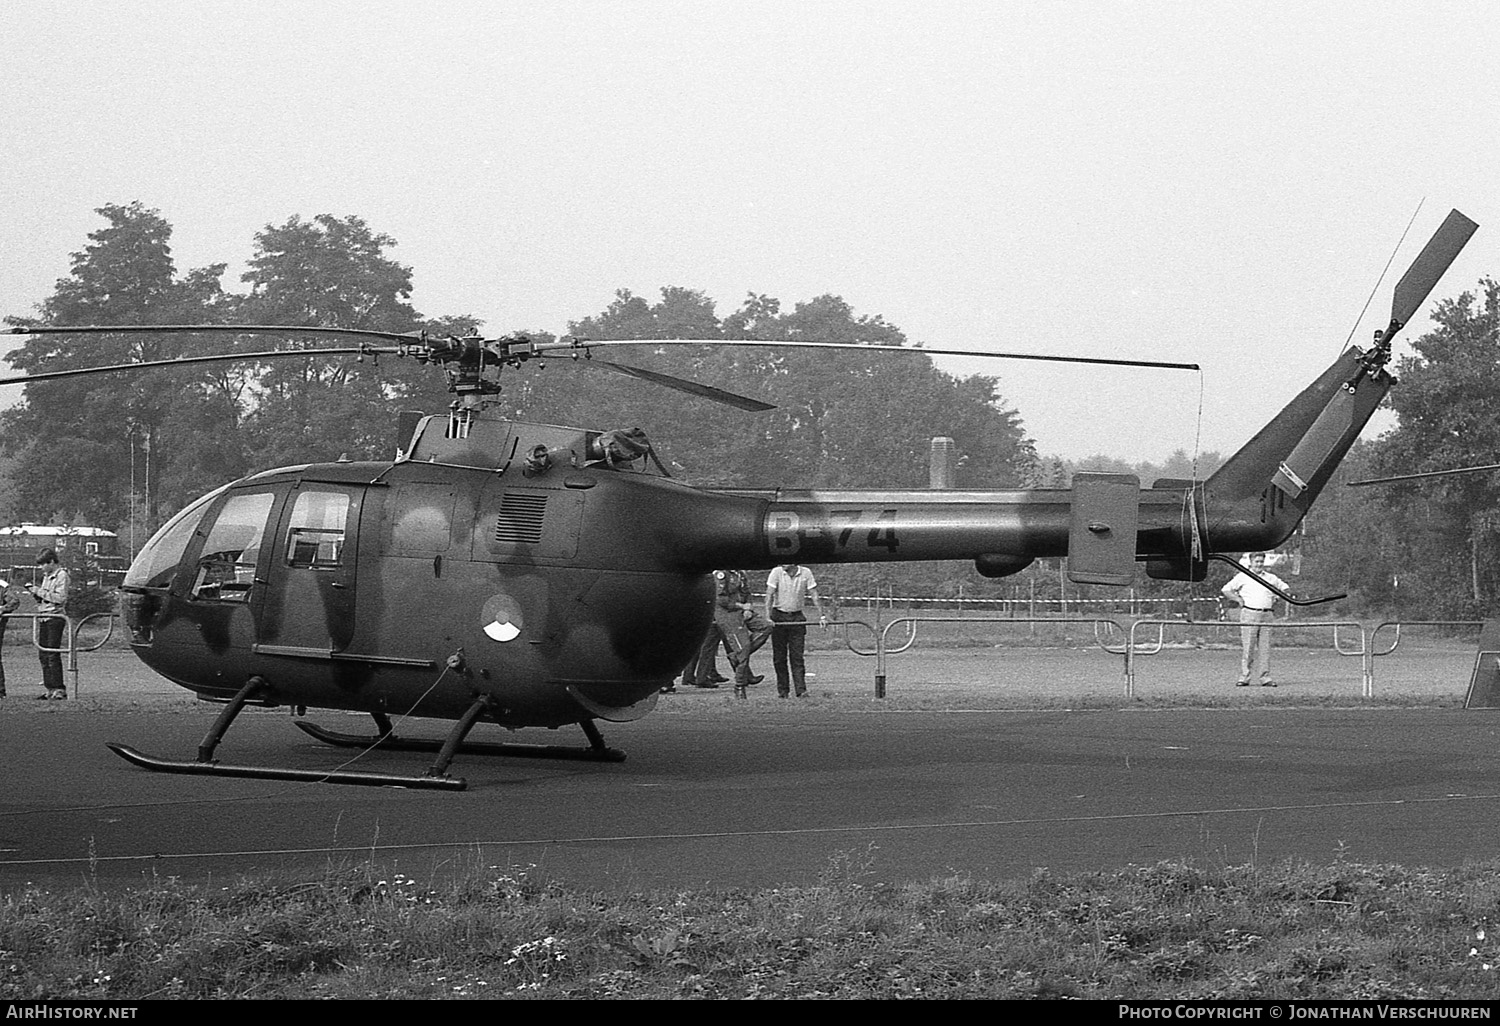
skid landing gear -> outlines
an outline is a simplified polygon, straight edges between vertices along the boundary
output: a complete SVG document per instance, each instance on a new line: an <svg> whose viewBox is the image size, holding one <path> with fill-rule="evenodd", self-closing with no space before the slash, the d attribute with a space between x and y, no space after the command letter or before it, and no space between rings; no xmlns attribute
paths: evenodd
<svg viewBox="0 0 1500 1026"><path fill-rule="evenodd" d="M247 704L268 697L271 689L265 679L254 677L230 700L200 743L196 760L169 760L151 756L125 745L110 742L107 747L132 764L151 771L180 774L445 790L465 790L466 780L446 775L454 756L464 754L622 762L626 753L608 747L592 719L579 723L590 743L586 749L564 746L465 741L474 724L491 711L491 698L479 696L443 739L397 737L390 721L383 713L373 713L377 734L361 736L333 732L299 720L295 725L319 742L346 748L436 752L437 756L424 775L414 776L341 770L327 771L222 764L212 757L228 728Z"/></svg>
<svg viewBox="0 0 1500 1026"><path fill-rule="evenodd" d="M445 770L469 729L484 710L481 702L477 702L455 726L437 760L424 777L339 770L327 771L233 765L226 765L213 760L213 754L228 728L247 703L260 697L271 689L262 678L252 677L234 697L217 718L200 744L196 760L170 760L153 757L123 744L109 743L107 747L134 765L156 772L245 778L447 790L462 790L467 787L465 779L445 776ZM384 725L389 733L389 722Z"/></svg>
<svg viewBox="0 0 1500 1026"><path fill-rule="evenodd" d="M591 719L579 723L590 743L588 749L561 745L543 745L459 740L455 749L448 757L459 754L608 762L623 762L627 756L623 751L607 747L601 734ZM439 761L446 765L441 756L442 749L453 737L443 740L432 738L402 738L393 733L388 719L383 714L375 713L377 735L353 735L336 732L302 721L297 721L295 725L316 740L333 746L353 748L369 748L377 746L393 751L440 751Z"/></svg>
<svg viewBox="0 0 1500 1026"><path fill-rule="evenodd" d="M182 774L377 786L386 786L418 789L465 790L466 782L463 778L413 776L347 771L325 771L284 768L230 765L215 762L207 763L185 760L169 760L153 757L123 744L107 743L107 747L132 764L151 771Z"/></svg>

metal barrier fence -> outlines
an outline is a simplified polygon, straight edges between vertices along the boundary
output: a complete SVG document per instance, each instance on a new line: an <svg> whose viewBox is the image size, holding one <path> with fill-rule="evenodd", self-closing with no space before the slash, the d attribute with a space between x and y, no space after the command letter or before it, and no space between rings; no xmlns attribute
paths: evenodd
<svg viewBox="0 0 1500 1026"><path fill-rule="evenodd" d="M1365 684L1365 698L1373 694L1374 674L1374 658L1392 654L1400 644L1400 626L1472 627L1477 629L1483 627L1484 621L1383 621L1368 632L1368 652L1365 658L1364 676ZM1389 648L1381 652L1375 643L1377 637L1386 627L1395 627L1394 638Z"/></svg>
<svg viewBox="0 0 1500 1026"><path fill-rule="evenodd" d="M1198 621L1143 619L1132 623L1126 655L1126 697L1134 697L1135 673L1135 659L1140 656L1158 654L1163 646L1166 626L1186 626L1241 629L1241 623L1230 621ZM1341 656L1359 656L1362 660L1362 669L1365 668L1365 656L1369 649L1363 626L1355 621L1273 621L1260 622L1259 627L1332 628L1333 649ZM1155 645L1138 646L1136 642L1136 630L1143 625L1156 625L1158 629ZM1359 633L1359 647L1351 650L1341 644L1339 629L1351 627ZM1371 697L1373 684L1371 677L1365 672L1362 683L1364 697Z"/></svg>
<svg viewBox="0 0 1500 1026"><path fill-rule="evenodd" d="M961 616L965 610L989 611L1025 622L1042 622L1060 617L1087 617L1100 611L1131 616L1149 616L1190 615L1196 611L1215 611L1221 606L1218 596L1176 597L1137 596L1133 591L1128 595L1107 598L1041 597L1024 595L981 597L959 595L944 597L882 594L873 596L855 595L825 596L825 602L833 602L837 608L851 609L863 606L867 614L878 615L880 610L953 609Z"/></svg>
<svg viewBox="0 0 1500 1026"><path fill-rule="evenodd" d="M1093 623L1096 643L1104 652L1123 656L1126 697L1135 697L1136 659L1160 653L1164 647L1166 628L1242 629L1238 621L1173 618L1143 618L1132 621L1128 628L1115 619L1103 617L1041 617L903 616L884 623L878 620L873 624L863 620L831 620L829 629L858 626L872 633L874 648L866 652L845 634L845 646L856 655L876 658L875 697L885 699L887 687L887 657L908 651L916 641L919 623L1005 624L1050 624ZM1384 621L1367 630L1359 621L1282 620L1265 621L1261 626L1289 630L1330 630L1332 646L1337 655L1361 659L1361 693L1367 699L1374 696L1375 658L1392 654L1399 645L1401 627L1483 627L1483 621ZM1388 628L1395 628L1395 636L1389 648L1381 650L1375 646L1379 634ZM888 635L899 625L906 626L905 638L892 648ZM1118 646L1100 633L1103 627L1122 633L1125 642ZM1153 626L1157 628L1154 641L1138 638L1139 630ZM1358 638L1350 639L1341 631L1353 630Z"/></svg>
<svg viewBox="0 0 1500 1026"><path fill-rule="evenodd" d="M64 669L71 681L71 687L66 688L74 700L79 696L78 677L78 653L100 650L111 639L118 614L111 612L94 613L79 619L64 615L60 617L65 621L62 647L54 648L43 646L39 636L40 621L60 618L58 614L26 613L15 612L6 614L6 621L27 619L31 620L31 639L33 649L38 652L56 653L65 656ZM78 647L78 636L89 623L105 619L109 626L103 638L82 648Z"/></svg>
<svg viewBox="0 0 1500 1026"><path fill-rule="evenodd" d="M1027 618L1007 617L908 617L894 618L876 633L876 650L873 654L877 659L875 694L877 698L886 698L886 657L907 651L915 642L917 635L917 625L921 623L950 622L979 623L1017 623L1030 622L1063 623L1086 623L1093 624L1096 644L1105 651L1126 656L1128 665L1128 645L1119 649L1111 648L1100 634L1101 625L1111 627L1123 634L1125 629L1113 619L1082 617ZM890 649L886 643L890 632L899 624L908 624L907 638L898 648ZM858 654L865 655L850 644L850 649Z"/></svg>
<svg viewBox="0 0 1500 1026"><path fill-rule="evenodd" d="M830 619L826 629L842 633L846 648L858 656L876 658L875 698L887 697L887 657L907 652L917 641L920 623L997 624L1092 624L1095 644L1104 652L1123 657L1126 697L1135 697L1136 659L1158 654L1164 649L1166 628L1241 629L1237 621L1172 618L1142 618L1125 625L1109 617L1031 617L901 616L886 622L855 619ZM1331 643L1338 655L1361 658L1362 697L1374 697L1375 658L1392 655L1400 645L1400 627L1462 627L1479 629L1485 622L1436 620L1407 621L1385 620L1368 629L1356 621L1282 620L1268 621L1260 626L1301 630L1331 630ZM37 650L65 655L65 670L71 678L70 697L78 698L78 653L98 650L110 641L119 614L112 612L93 613L78 620L65 615L64 645L59 648L42 647L39 636L39 621L56 618L56 614L8 613L6 620L29 619L32 623L32 647ZM94 621L106 621L109 626L102 638L81 648L78 643L80 633ZM870 632L874 647L868 650L858 647L847 631L854 626ZM1394 627L1394 636L1388 648L1381 650L1375 645L1380 633ZM1358 634L1358 647L1349 647L1339 631L1350 628ZM818 624L814 621L773 623L772 628L812 627ZM1138 640L1138 631L1151 625L1157 628L1154 641ZM904 627L904 637L892 646L890 636L898 626ZM1123 645L1109 638L1111 630L1123 637Z"/></svg>
<svg viewBox="0 0 1500 1026"><path fill-rule="evenodd" d="M1125 628L1116 620L1094 617L1049 617L1027 618L1001 617L923 617L903 616L883 623L877 620L875 624L856 619L829 620L826 628L833 631L857 626L869 631L874 641L874 648L868 651L858 648L845 629L843 637L846 647L857 655L877 658L875 697L886 698L886 660L888 656L900 654L910 649L917 639L919 623L1028 623L1033 622L1054 624L1085 623L1094 625L1095 642L1105 651L1128 658L1128 644L1114 649L1100 634L1100 628L1107 625L1125 636ZM907 625L906 638L894 649L889 647L889 635L899 625ZM809 623L782 622L769 624L772 628L809 627ZM736 694L742 698L747 697L742 689L736 688Z"/></svg>

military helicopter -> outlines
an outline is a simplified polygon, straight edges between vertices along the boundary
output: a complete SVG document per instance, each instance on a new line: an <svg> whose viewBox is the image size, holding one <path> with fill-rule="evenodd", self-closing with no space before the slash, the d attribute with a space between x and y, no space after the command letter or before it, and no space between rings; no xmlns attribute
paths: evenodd
<svg viewBox="0 0 1500 1026"><path fill-rule="evenodd" d="M1390 323L1368 352L1351 347L1206 481L1163 479L1144 489L1133 475L1078 474L1069 488L988 491L701 489L649 472L650 446L642 433L507 422L489 410L501 372L534 360L567 360L640 378L751 411L772 407L754 399L652 370L593 358L594 351L631 343L567 338L543 343L525 336L443 338L352 329L265 325L26 327L9 334L171 332L318 335L360 340L355 345L314 351L414 358L446 369L455 398L445 415L402 415L399 454L389 462L336 462L268 470L225 485L189 504L146 542L123 579L122 610L133 650L151 669L205 698L227 703L191 760L162 759L116 743L110 749L137 766L172 773L455 789L466 785L447 771L457 753L619 761L624 753L607 746L595 722L643 717L696 650L712 617L714 568L971 558L986 577L1014 574L1038 558L1066 556L1072 581L1128 585L1140 561L1155 578L1202 581L1211 558L1234 563L1226 553L1273 548L1294 530L1390 387L1391 341L1425 299L1477 226L1454 210L1396 287ZM375 721L375 734L356 737L297 722L317 740L335 745L438 752L424 775L230 765L213 758L228 727L247 704L364 711ZM468 741L481 719L507 728L581 726L587 748ZM48 372L1 379L6 384L146 367L308 354L302 350L211 356ZM443 740L398 737L391 715L456 721ZM989 353L998 357L1186 368L1191 364ZM834 343L655 340L650 343L828 347Z"/></svg>

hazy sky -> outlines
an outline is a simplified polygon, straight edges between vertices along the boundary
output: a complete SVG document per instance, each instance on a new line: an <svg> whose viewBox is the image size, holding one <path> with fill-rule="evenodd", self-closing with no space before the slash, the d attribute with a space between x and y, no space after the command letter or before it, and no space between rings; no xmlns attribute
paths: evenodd
<svg viewBox="0 0 1500 1026"><path fill-rule="evenodd" d="M493 332L565 326L605 308L620 287L654 299L663 285L702 289L728 314L753 290L792 303L830 292L931 346L1196 361L1205 373L1103 370L975 360L941 361L951 373L992 373L1043 452L1160 460L1176 448L1233 451L1337 355L1415 209L1426 201L1388 277L1353 336L1362 343L1390 316L1390 287L1452 206L1482 225L1435 295L1453 296L1500 272L1499 131L1494 60L1500 49L1500 4L1476 3L715 2L175 2L6 2L0 10L0 314L31 314L101 222L94 208L140 200L172 222L178 270L228 260L233 290L258 230L296 215L358 215L399 242L392 255L415 270L414 306L425 315L473 313Z"/></svg>

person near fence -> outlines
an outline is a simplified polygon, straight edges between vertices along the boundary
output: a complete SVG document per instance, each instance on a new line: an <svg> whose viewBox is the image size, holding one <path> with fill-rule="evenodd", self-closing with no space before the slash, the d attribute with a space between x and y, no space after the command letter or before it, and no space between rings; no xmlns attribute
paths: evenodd
<svg viewBox="0 0 1500 1026"><path fill-rule="evenodd" d="M1245 553L1245 564L1256 576L1243 572L1239 573L1224 586L1221 594L1240 605L1242 652L1240 671L1236 686L1248 686L1258 668L1260 686L1275 687L1270 668L1271 642L1271 628L1268 623L1273 617L1276 594L1266 583L1285 591L1288 586L1284 581L1265 570L1265 553Z"/></svg>
<svg viewBox="0 0 1500 1026"><path fill-rule="evenodd" d="M772 637L773 660L779 697L786 698L794 687L797 697L806 697L805 643L806 631L805 601L810 598L817 609L821 626L826 627L828 622L813 574L808 568L793 564L784 564L773 569L768 576L765 603L765 617L773 624L792 624L796 626L774 626Z"/></svg>
<svg viewBox="0 0 1500 1026"><path fill-rule="evenodd" d="M44 693L36 698L44 700L65 700L67 696L64 680L61 650L66 623L65 617L70 588L70 579L67 571L60 565L56 552L49 548L40 552L35 561L43 571L43 577L37 585L26 587L38 605L37 637L38 652L42 670Z"/></svg>
<svg viewBox="0 0 1500 1026"><path fill-rule="evenodd" d="M738 697L744 697L746 688L761 682L765 678L752 673L750 663L752 654L763 646L773 632L772 626L752 605L748 578L742 571L729 569L715 571L716 590L715 627L729 653L729 660L733 668L735 692Z"/></svg>
<svg viewBox="0 0 1500 1026"><path fill-rule="evenodd" d="M0 578L0 652L3 652L4 638L9 614L13 613L20 607L20 598L13 591L8 580ZM3 658L0 658L0 699L6 698L6 688Z"/></svg>

